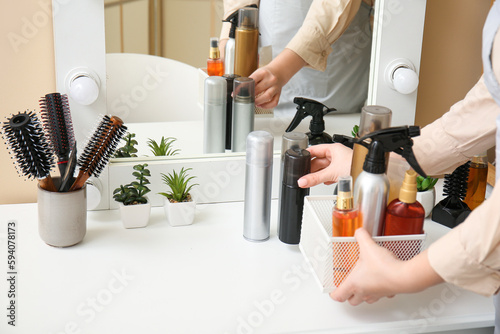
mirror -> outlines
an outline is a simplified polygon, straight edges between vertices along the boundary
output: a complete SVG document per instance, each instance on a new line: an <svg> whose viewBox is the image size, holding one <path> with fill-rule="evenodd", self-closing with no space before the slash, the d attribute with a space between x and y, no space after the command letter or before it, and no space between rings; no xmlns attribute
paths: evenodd
<svg viewBox="0 0 500 334"><path fill-rule="evenodd" d="M67 75L76 68L88 68L97 78L100 83L100 94L98 100L89 106L72 105L77 139L86 135L89 129L95 122L95 115L106 113L106 69L104 45L104 0L94 0L83 6L77 1L71 1L60 5L58 0L53 0L54 12L54 28L57 80L58 92L67 93ZM393 124L413 124L417 92L403 96L389 87L385 73L388 64L396 58L410 59L418 74L425 9L425 0L399 2L397 6L382 1L376 2L374 20L372 56L370 71L370 84L367 103L387 106L394 111ZM163 3L162 13L169 18L163 22L173 23L173 27L168 33L184 37L182 27L188 27L192 34L182 40L190 46L198 45L202 51L198 52L183 51L179 54L197 53L204 63L208 52L207 43L209 35L218 35L219 29L214 26L208 29L200 24L190 24L190 15L181 15L169 6L174 5L200 7L205 16L208 12L213 17L217 17L217 11L222 11L221 0L195 0L191 1L173 0L166 1L142 0L128 0L114 1L108 0L107 4L116 10L130 2L130 6L147 5L140 10L156 20L158 14L153 9ZM359 114L327 117L327 132L348 134L353 125L358 122ZM270 130L279 139L291 119L263 118L256 121L256 129ZM188 124L186 130L182 132L189 140L202 139L201 134ZM154 139L160 139L161 135L171 136L163 125L151 122L161 128ZM135 90L137 98L141 99L148 90L140 87ZM143 27L132 29L132 35L138 35L148 29ZM308 123L305 119L297 130L307 132ZM199 86L192 89L193 96L200 91ZM277 140L275 149L279 148L282 140ZM158 34L152 33L150 39L157 39ZM195 29L202 27L203 35ZM149 127L145 134L153 133ZM198 36L201 40L194 40L194 36ZM196 150L187 154L198 154ZM169 48L163 44L162 50ZM175 47L168 52L175 52ZM87 26L80 30L79 26ZM177 142L182 145L181 138ZM167 102L165 108L170 108ZM123 71L130 70L123 67ZM133 125L129 124L133 132Z"/></svg>

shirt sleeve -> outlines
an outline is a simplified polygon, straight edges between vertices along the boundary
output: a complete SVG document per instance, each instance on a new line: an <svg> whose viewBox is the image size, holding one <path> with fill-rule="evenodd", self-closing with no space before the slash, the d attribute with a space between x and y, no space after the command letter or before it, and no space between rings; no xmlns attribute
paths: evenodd
<svg viewBox="0 0 500 334"><path fill-rule="evenodd" d="M482 76L477 84L471 89L463 100L453 105L449 111L440 118L422 129L419 137L414 138L414 152L418 162L427 175L436 175L450 173L457 167L475 155L487 150L495 145L496 119L500 112L500 108L493 99L485 85Z"/></svg>
<svg viewBox="0 0 500 334"><path fill-rule="evenodd" d="M227 18L231 14L241 8L252 5L259 5L260 0L224 0L223 2L224 10L224 14L223 19ZM232 25L228 22L223 22L221 32L219 39L221 40L229 38L229 32Z"/></svg>
<svg viewBox="0 0 500 334"><path fill-rule="evenodd" d="M294 52L302 58L312 68L323 71L326 69L327 59L332 50L331 46L342 34L347 28L359 9L362 0L314 0L300 29L286 47Z"/></svg>
<svg viewBox="0 0 500 334"><path fill-rule="evenodd" d="M491 196L472 212L465 221L438 240L429 247L428 257L431 267L446 281L461 287L483 295L492 295L499 292L500 286L500 205L500 185L493 189ZM482 78L467 95L464 100L454 105L451 110L440 119L424 129L422 138L415 143L418 150L417 159L422 159L424 166L424 171L441 172L447 171L446 165L456 166L456 161L466 159L477 153L493 146L495 142L496 126L496 119L500 113L500 107L495 103ZM500 33L496 34L492 57L493 67L496 77L500 79ZM439 162L436 158L433 167L431 155L439 152ZM430 156L424 156L428 150Z"/></svg>

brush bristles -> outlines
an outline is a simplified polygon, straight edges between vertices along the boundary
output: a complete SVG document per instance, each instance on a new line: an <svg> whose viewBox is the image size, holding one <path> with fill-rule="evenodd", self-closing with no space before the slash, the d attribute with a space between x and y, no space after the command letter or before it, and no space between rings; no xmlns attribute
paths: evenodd
<svg viewBox="0 0 500 334"><path fill-rule="evenodd" d="M3 125L4 139L8 142L6 143L10 148L10 153L14 155L14 163L17 165L19 173L29 178L43 178L49 175L50 171L55 165L54 157L47 141L44 135L42 125L34 113L35 112L27 111L11 116Z"/></svg>
<svg viewBox="0 0 500 334"><path fill-rule="evenodd" d="M443 190L444 195L448 197L450 196L455 197L463 201L467 193L468 179L469 175L470 161L456 168L452 174L445 175L444 185Z"/></svg>
<svg viewBox="0 0 500 334"><path fill-rule="evenodd" d="M86 145L78 160L78 164L80 166L80 171L97 178L108 162L110 158L115 151L117 145L127 129L118 117L110 117L106 115L103 118Z"/></svg>
<svg viewBox="0 0 500 334"><path fill-rule="evenodd" d="M67 94L62 95L59 93L51 93L40 99L41 117L44 129L47 135L55 153L58 157L60 161L67 159L69 153L75 142L75 138Z"/></svg>

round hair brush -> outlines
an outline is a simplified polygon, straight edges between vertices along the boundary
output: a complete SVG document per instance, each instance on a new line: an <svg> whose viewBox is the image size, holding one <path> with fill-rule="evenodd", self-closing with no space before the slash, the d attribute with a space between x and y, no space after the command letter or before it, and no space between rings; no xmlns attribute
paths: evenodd
<svg viewBox="0 0 500 334"><path fill-rule="evenodd" d="M87 180L91 176L98 177L114 152L118 143L126 131L128 129L123 125L123 121L118 117L105 115L99 124L86 145L81 155L78 159L79 173L75 181L69 190L70 191L82 188Z"/></svg>
<svg viewBox="0 0 500 334"><path fill-rule="evenodd" d="M50 175L50 171L55 165L54 157L49 145L44 135L42 126L34 112L28 111L20 112L7 119L3 126L4 137L17 163L18 173L30 178L37 178L41 188L50 191L57 191Z"/></svg>
<svg viewBox="0 0 500 334"><path fill-rule="evenodd" d="M452 228L458 225L467 217L471 210L470 209L465 202L463 202L467 192L467 186L469 173L470 161L456 168L452 174L446 174L445 176L443 192L446 197L442 200L433 208L432 215L432 220L448 227Z"/></svg>
<svg viewBox="0 0 500 334"><path fill-rule="evenodd" d="M40 106L42 123L46 134L47 134L49 141L58 160L57 164L62 178L65 174L71 150L74 146L75 142L75 138L71 116L69 106L68 97L59 93L46 94L46 95L40 99Z"/></svg>

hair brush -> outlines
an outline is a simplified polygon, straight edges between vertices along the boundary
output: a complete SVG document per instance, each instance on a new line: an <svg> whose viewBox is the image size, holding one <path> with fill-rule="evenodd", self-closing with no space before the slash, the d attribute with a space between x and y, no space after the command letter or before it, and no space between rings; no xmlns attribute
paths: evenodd
<svg viewBox="0 0 500 334"><path fill-rule="evenodd" d="M118 143L126 131L128 129L123 125L123 121L118 117L105 115L90 138L77 162L80 167L78 176L69 190L70 191L82 188L87 180L91 176L98 177L114 152Z"/></svg>
<svg viewBox="0 0 500 334"><path fill-rule="evenodd" d="M4 136L11 151L15 157L15 163L17 161L18 173L30 178L37 178L41 188L50 191L57 191L53 181L50 175L50 171L55 165L54 157L49 145L44 135L42 126L34 112L28 111L20 112L7 119L3 126Z"/></svg>
<svg viewBox="0 0 500 334"><path fill-rule="evenodd" d="M45 132L48 136L49 141L58 160L57 164L62 178L65 174L71 150L74 146L75 142L75 138L67 95L62 95L59 93L46 94L46 95L40 99L40 106L42 122Z"/></svg>
<svg viewBox="0 0 500 334"><path fill-rule="evenodd" d="M467 192L468 179L469 173L470 161L469 161L455 169L452 174L446 174L445 177L443 191L445 198L438 203L433 209L432 214L432 220L433 220L443 225L453 228L463 221L471 210L469 208L465 202L463 202Z"/></svg>

